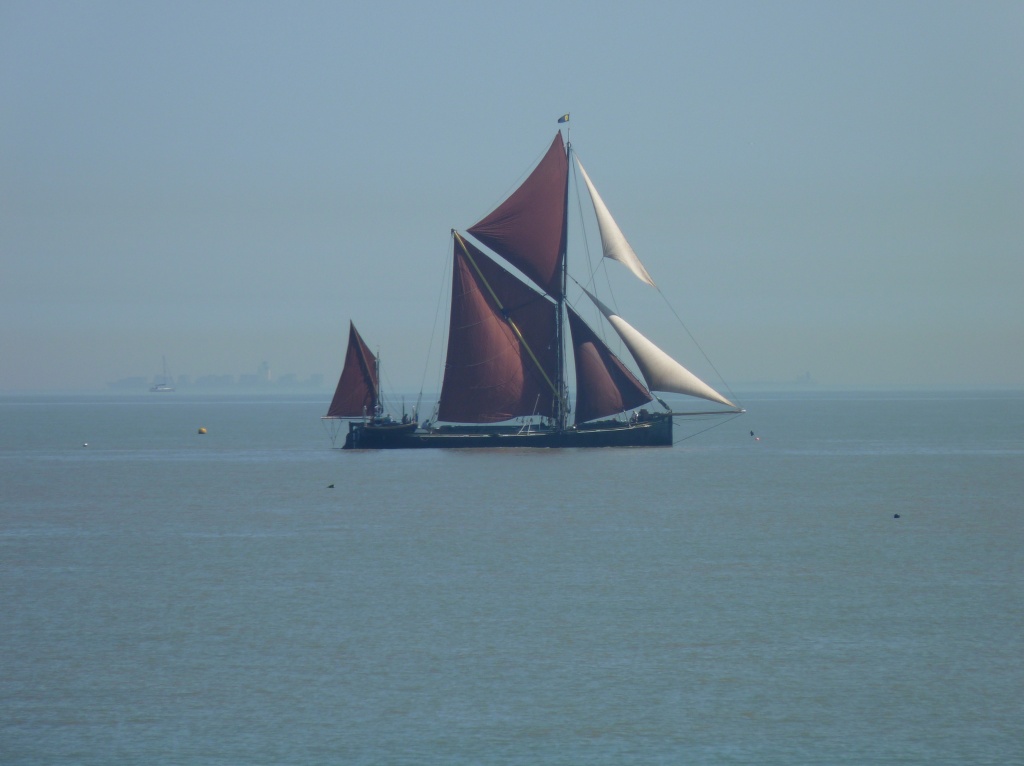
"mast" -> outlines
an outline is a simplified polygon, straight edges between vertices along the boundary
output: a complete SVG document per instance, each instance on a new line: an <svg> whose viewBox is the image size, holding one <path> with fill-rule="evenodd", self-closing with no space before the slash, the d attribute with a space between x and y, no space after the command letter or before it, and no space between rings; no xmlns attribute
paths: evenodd
<svg viewBox="0 0 1024 766"><path fill-rule="evenodd" d="M562 259L561 288L557 303L557 337L558 365L557 370L559 391L558 396L558 430L563 431L567 428L568 420L568 390L566 377L564 325L565 307L567 288L567 256L568 244L567 240L568 218L567 214L562 217ZM569 191L569 171L571 167L571 143L566 144L566 174L564 194L564 210L568 211ZM568 125L568 114L565 121Z"/></svg>
<svg viewBox="0 0 1024 766"><path fill-rule="evenodd" d="M383 405L380 396L380 353L378 349L377 353L374 357L374 390L373 394L374 398L374 407L373 418L383 415Z"/></svg>

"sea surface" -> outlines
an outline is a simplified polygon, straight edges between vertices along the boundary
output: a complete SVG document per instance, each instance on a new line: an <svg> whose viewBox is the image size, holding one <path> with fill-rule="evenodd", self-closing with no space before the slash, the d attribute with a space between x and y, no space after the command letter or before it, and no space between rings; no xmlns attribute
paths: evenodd
<svg viewBox="0 0 1024 766"><path fill-rule="evenodd" d="M747 414L668 449L343 452L332 448L319 420L328 397L206 397L169 394L126 396L9 396L0 398L0 764L475 764L1007 764L1024 762L1024 393L830 393L810 392L742 395Z"/></svg>

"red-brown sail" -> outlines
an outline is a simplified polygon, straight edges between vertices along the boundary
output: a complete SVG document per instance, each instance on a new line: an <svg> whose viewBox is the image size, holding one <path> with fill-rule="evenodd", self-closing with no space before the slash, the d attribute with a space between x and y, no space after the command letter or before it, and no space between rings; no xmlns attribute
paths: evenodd
<svg viewBox="0 0 1024 766"><path fill-rule="evenodd" d="M568 313L573 341L577 383L577 393L574 419L579 423L624 412L651 401L652 397L649 392L573 310L569 308Z"/></svg>
<svg viewBox="0 0 1024 766"><path fill-rule="evenodd" d="M557 367L556 306L503 269L470 243L455 239L451 317L446 364L438 413L441 420L466 423L492 423L532 414L554 416L556 395L550 381L554 381Z"/></svg>
<svg viewBox="0 0 1024 766"><path fill-rule="evenodd" d="M357 331L351 321L347 352L343 368L336 390L326 417L358 417L374 415L377 403L378 382L374 356Z"/></svg>
<svg viewBox="0 0 1024 766"><path fill-rule="evenodd" d="M564 234L565 228L568 163L561 133L558 133L544 157L523 184L492 212L467 231L478 240L506 259L525 274L550 295L557 297L562 293L562 265L565 249Z"/></svg>

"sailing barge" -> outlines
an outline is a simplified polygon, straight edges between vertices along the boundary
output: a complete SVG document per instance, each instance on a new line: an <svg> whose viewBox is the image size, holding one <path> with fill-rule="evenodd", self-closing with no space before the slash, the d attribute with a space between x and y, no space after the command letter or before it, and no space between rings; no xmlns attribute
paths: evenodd
<svg viewBox="0 0 1024 766"><path fill-rule="evenodd" d="M503 203L464 233L452 230L453 272L447 352L440 398L431 417L418 424L415 413L396 419L384 412L380 392L378 362L351 322L344 367L325 420L349 423L344 449L672 446L674 416L742 413L735 404L689 372L578 283L580 297L587 296L622 339L647 385L641 382L568 303L567 230L570 170L574 162L592 201L605 257L619 262L652 288L655 284L615 222L579 160L559 131L536 168ZM675 412L651 391L682 394L714 402L719 407L709 412ZM570 399L566 345L572 345L575 399ZM530 280L530 284L511 273L506 263Z"/></svg>

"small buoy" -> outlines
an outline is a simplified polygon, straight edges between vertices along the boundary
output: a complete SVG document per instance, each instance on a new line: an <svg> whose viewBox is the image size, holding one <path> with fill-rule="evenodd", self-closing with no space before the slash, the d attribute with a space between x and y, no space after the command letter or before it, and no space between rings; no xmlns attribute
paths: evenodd
<svg viewBox="0 0 1024 766"><path fill-rule="evenodd" d="M335 488L335 485L333 483L328 485L328 488L332 488L331 489Z"/></svg>
<svg viewBox="0 0 1024 766"><path fill-rule="evenodd" d="M198 432L198 434L203 435L207 433L207 429L204 427L199 427Z"/></svg>
<svg viewBox="0 0 1024 766"><path fill-rule="evenodd" d="M88 447L89 446L87 442L86 442L81 446L86 447Z"/></svg>
<svg viewBox="0 0 1024 766"><path fill-rule="evenodd" d="M900 514L896 513L898 514L894 514L893 518L895 519L899 519L900 518Z"/></svg>

